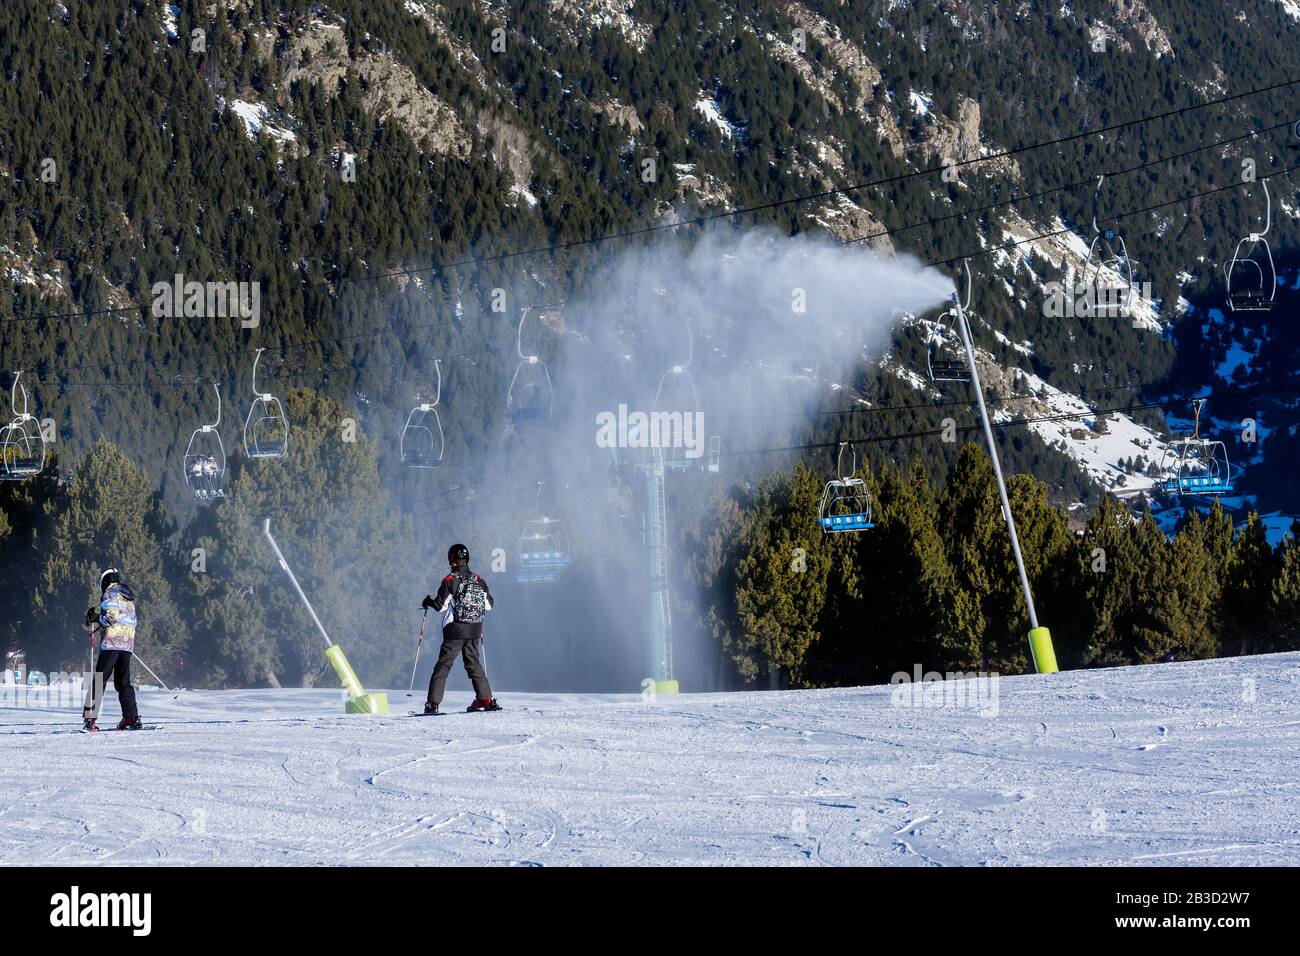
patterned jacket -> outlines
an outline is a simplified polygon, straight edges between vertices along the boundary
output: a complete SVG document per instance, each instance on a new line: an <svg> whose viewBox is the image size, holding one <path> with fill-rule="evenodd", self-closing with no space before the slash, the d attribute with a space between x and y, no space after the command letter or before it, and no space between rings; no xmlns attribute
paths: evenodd
<svg viewBox="0 0 1300 956"><path fill-rule="evenodd" d="M119 582L111 585L103 594L100 605L99 621L102 629L100 650L105 651L120 651L133 652L137 621L134 592L127 584Z"/></svg>

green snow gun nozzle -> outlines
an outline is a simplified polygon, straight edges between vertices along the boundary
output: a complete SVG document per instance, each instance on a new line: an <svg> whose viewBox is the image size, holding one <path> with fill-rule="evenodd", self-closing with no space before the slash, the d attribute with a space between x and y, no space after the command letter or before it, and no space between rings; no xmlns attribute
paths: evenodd
<svg viewBox="0 0 1300 956"><path fill-rule="evenodd" d="M389 712L388 696L383 693L367 693L345 655L341 647L334 643L328 635L270 532L270 518L264 520L264 533L274 552L281 567L286 573L326 644L326 657L334 668L347 695L345 713L384 714Z"/></svg>
<svg viewBox="0 0 1300 956"><path fill-rule="evenodd" d="M1045 627L1040 626L1032 629L1028 634L1030 647L1036 673L1055 673L1059 671L1049 630Z"/></svg>

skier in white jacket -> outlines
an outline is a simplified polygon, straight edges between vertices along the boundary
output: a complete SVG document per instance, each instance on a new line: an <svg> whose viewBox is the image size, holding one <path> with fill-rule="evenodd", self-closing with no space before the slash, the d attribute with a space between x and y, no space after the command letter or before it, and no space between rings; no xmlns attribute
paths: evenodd
<svg viewBox="0 0 1300 956"><path fill-rule="evenodd" d="M107 682L111 676L122 710L122 718L116 730L137 730L142 728L130 673L137 621L134 592L122 579L117 568L107 568L100 576L101 598L98 609L92 607L86 611L86 625L100 634L99 652L93 676L87 689L83 712L84 730L92 732L98 731L97 721Z"/></svg>

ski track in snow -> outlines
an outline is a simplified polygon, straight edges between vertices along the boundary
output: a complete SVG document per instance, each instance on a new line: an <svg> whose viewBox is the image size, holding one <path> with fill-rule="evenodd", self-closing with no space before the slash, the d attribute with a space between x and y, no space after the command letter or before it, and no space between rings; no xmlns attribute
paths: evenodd
<svg viewBox="0 0 1300 956"><path fill-rule="evenodd" d="M888 687L676 696L645 702L635 695L503 694L504 712L426 718L344 716L337 690L140 692L142 712L159 730L143 733L64 734L79 718L70 710L0 707L7 770L0 782L0 865L170 864L549 865L681 864L834 865L1300 865L1300 821L1295 812L1300 776L1300 653L1002 679L995 718L964 710L891 707ZM399 714L409 706L403 691L389 694ZM104 720L115 719L116 698L109 696Z"/></svg>

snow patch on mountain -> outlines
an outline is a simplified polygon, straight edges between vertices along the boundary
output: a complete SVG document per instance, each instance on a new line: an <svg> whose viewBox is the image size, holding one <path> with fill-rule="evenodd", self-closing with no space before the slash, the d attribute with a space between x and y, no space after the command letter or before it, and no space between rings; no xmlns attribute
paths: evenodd
<svg viewBox="0 0 1300 956"><path fill-rule="evenodd" d="M1088 263L1091 240L1075 232L1058 217L1041 231L1030 223L1013 215L1008 217L1001 231L1001 244L1010 247L994 253L994 263L1018 267L1023 260L1042 259L1053 268L1066 271L1063 281L1070 287L1082 280L1085 269L1097 275L1097 282L1104 286L1123 287L1123 280L1119 273L1108 265L1097 269L1095 253L1090 267ZM1159 334L1165 328L1160 318L1160 303L1152 296L1143 295L1141 272L1136 275L1130 302L1131 316L1116 317L1113 321L1131 322L1134 328ZM1039 297L1034 307L1042 308L1049 294L1047 287L1039 283Z"/></svg>
<svg viewBox="0 0 1300 956"><path fill-rule="evenodd" d="M177 39L179 35L178 30L178 17L181 12L181 8L175 4L164 2L162 6L161 16L162 18L162 28L169 39Z"/></svg>
<svg viewBox="0 0 1300 956"><path fill-rule="evenodd" d="M68 284L60 263L55 262L51 272L49 259L36 249L22 250L0 243L0 273L14 286L24 285L33 287L40 296L54 296L66 294Z"/></svg>
<svg viewBox="0 0 1300 956"><path fill-rule="evenodd" d="M247 134L254 139L263 131L272 138L282 142L293 142L298 138L292 130L271 123L268 119L269 109L265 104L236 99L227 102L226 107L234 113L244 124Z"/></svg>
<svg viewBox="0 0 1300 956"><path fill-rule="evenodd" d="M535 194L530 191L527 187L516 184L510 187L510 193L514 200L522 199L530 209L535 208L538 204L538 200Z"/></svg>
<svg viewBox="0 0 1300 956"><path fill-rule="evenodd" d="M720 131L724 138L734 138L736 134L736 129L722 114L720 104L702 92L694 103L694 109L701 114Z"/></svg>
<svg viewBox="0 0 1300 956"><path fill-rule="evenodd" d="M1156 433L1118 412L1109 413L1104 424L1105 432L1099 432L1099 414L1081 398L1057 389L1038 376L1020 369L1012 369L1012 373L1018 383L1035 396L1029 403L1019 399L1007 404L1015 406L1016 417L1065 416L1059 421L1033 422L1027 426L1047 444L1058 449L1075 461L1086 474L1117 496L1124 497L1151 490L1157 481L1140 469L1131 473L1120 467L1120 460L1143 458L1146 463L1159 465L1168 445ZM1003 410L1000 415L1011 418L1011 411Z"/></svg>
<svg viewBox="0 0 1300 956"><path fill-rule="evenodd" d="M633 0L549 0L548 7L550 11L561 13L574 22L582 26L588 32L594 28L604 27L616 30L628 44L640 52L647 46L652 32L650 26L631 16L636 4Z"/></svg>

